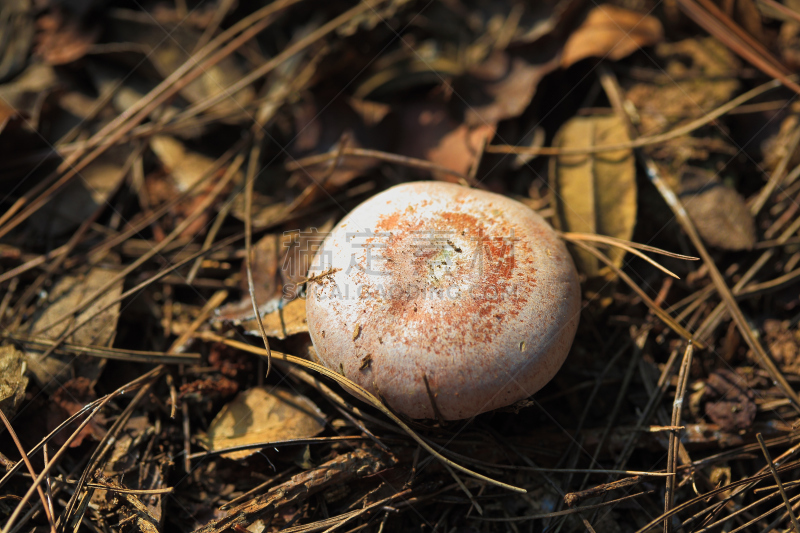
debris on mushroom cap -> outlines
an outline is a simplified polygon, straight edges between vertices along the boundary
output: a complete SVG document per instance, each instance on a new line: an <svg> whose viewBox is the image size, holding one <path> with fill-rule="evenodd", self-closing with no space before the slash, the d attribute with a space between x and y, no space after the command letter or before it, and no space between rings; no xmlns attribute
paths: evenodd
<svg viewBox="0 0 800 533"><path fill-rule="evenodd" d="M412 182L393 187L360 204L335 227L318 251L308 276L331 273L309 283L307 301L308 328L320 361L385 400L392 409L413 418L463 419L516 402L536 392L553 377L566 358L578 325L580 289L574 264L565 246L545 220L525 205L500 195L440 182Z"/></svg>

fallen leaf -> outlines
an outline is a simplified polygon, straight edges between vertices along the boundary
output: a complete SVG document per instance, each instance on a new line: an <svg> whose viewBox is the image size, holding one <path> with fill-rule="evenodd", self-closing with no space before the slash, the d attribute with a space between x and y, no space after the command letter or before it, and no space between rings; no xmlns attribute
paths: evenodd
<svg viewBox="0 0 800 533"><path fill-rule="evenodd" d="M777 364L786 372L795 372L800 364L800 330L796 326L792 329L790 321L782 321L774 319L766 319L763 324L764 338L765 342L769 348L769 352Z"/></svg>
<svg viewBox="0 0 800 533"><path fill-rule="evenodd" d="M24 361L24 354L11 345L0 346L0 408L8 419L12 418L15 413L17 408L25 397L25 391L29 380L25 374L26 368Z"/></svg>
<svg viewBox="0 0 800 533"><path fill-rule="evenodd" d="M459 93L466 101L465 122L470 126L483 126L519 116L530 104L540 80L559 66L559 57L558 50L552 47L538 47L536 56L532 57L500 51L496 51L480 64L470 69L466 75L455 84Z"/></svg>
<svg viewBox="0 0 800 533"><path fill-rule="evenodd" d="M297 135L291 147L291 154L296 158L337 151L343 146L348 149L363 148L378 150L386 150L390 144L393 128L387 126L389 111L388 106L357 99L352 99L346 102L336 98L332 103L321 106L314 100L309 99L296 107L294 116ZM322 193L321 187L329 191L338 190L357 177L365 175L380 163L376 158L352 157L345 157L338 160L331 159L319 164L306 166L293 172L292 177L304 185L312 186L316 196ZM312 198L307 198L305 204L310 206Z"/></svg>
<svg viewBox="0 0 800 533"><path fill-rule="evenodd" d="M756 242L755 221L742 196L733 188L720 181L715 175L698 172L687 172L682 177L680 198L701 237L709 245L727 250L750 250Z"/></svg>
<svg viewBox="0 0 800 533"><path fill-rule="evenodd" d="M43 64L37 63L30 66L13 80L0 85L0 122L19 115L36 118L30 124L26 124L29 128L34 129L38 128L38 115L45 96L53 90L57 83L56 75L52 67Z"/></svg>
<svg viewBox="0 0 800 533"><path fill-rule="evenodd" d="M53 393L47 406L47 427L51 432L65 420L81 410L89 403L97 399L90 380L84 377L78 377L67 381ZM102 414L96 414L88 424L81 430L76 438L70 443L70 447L79 447L85 438L90 437L100 441L106 432L101 425L106 421ZM75 421L53 438L53 443L58 446L63 445L75 429L80 425L80 421Z"/></svg>
<svg viewBox="0 0 800 533"><path fill-rule="evenodd" d="M283 339L290 329L300 331L294 324L285 331L281 324L281 317L285 310L286 304L296 298L311 266L317 251L333 226L332 218L319 227L312 227L300 230L286 232L282 235L267 235L252 246L253 255L251 260L256 304L264 322L268 335ZM244 264L243 267L242 299L238 302L230 303L221 307L212 321L228 322L236 325L243 324L247 332L256 335L260 335L256 322L243 323L255 318Z"/></svg>
<svg viewBox="0 0 800 533"><path fill-rule="evenodd" d="M719 425L724 431L733 432L749 428L755 419L757 408L754 400L755 396L744 378L736 373L727 369L718 369L711 373L706 384L704 398L706 400L705 413L714 423Z"/></svg>
<svg viewBox="0 0 800 533"><path fill-rule="evenodd" d="M281 308L269 313L262 318L262 322L267 336L282 340L291 335L308 332L308 326L306 314L305 299L295 299ZM245 332L254 335L260 335L260 331L255 320L250 320L242 323Z"/></svg>
<svg viewBox="0 0 800 533"><path fill-rule="evenodd" d="M655 74L652 80L647 81L625 82L626 96L637 110L639 131L643 135L655 135L678 127L702 116L733 98L741 86L739 78L740 62L732 52L714 38L699 38L658 44L655 48L655 56L663 66L663 72ZM644 152L659 163L666 178L675 189L679 189L678 177L684 173L687 161L706 160L714 153L730 154L728 159L737 153L725 135L721 135L717 126L711 125L692 133L663 143L643 147ZM752 138L748 132L747 142Z"/></svg>
<svg viewBox="0 0 800 533"><path fill-rule="evenodd" d="M401 154L428 161L466 175L478 160L483 146L493 138L497 127L493 124L484 124L472 127L451 118L447 106L442 103L425 102L408 105L402 113L401 139L397 151ZM455 182L457 178L453 175L434 171L433 176L439 180Z"/></svg>
<svg viewBox="0 0 800 533"><path fill-rule="evenodd" d="M218 450L235 446L258 443L263 443L266 447L270 442L311 437L317 435L324 429L325 416L314 403L306 397L282 388L274 387L255 387L241 393L232 401L224 406L212 422L202 442L211 450ZM223 454L222 456L231 459L241 459L256 453L258 449L250 449Z"/></svg>
<svg viewBox="0 0 800 533"><path fill-rule="evenodd" d="M100 27L86 27L80 20L60 9L55 9L39 17L36 22L37 30L34 53L46 63L52 65L59 65L73 62L83 57L88 51L100 34Z"/></svg>
<svg viewBox="0 0 800 533"><path fill-rule="evenodd" d="M562 68L566 68L583 59L590 57L597 57L618 60L632 53L641 47L655 44L663 39L663 27L658 19L609 4L600 4L591 9L583 23L572 33L565 44L561 61Z"/></svg>
<svg viewBox="0 0 800 533"><path fill-rule="evenodd" d="M563 155L551 159L550 170L551 182L554 186L556 215L555 222L559 229L570 232L593 233L629 240L632 236L637 214L637 194L635 161L630 149L586 155ZM554 140L554 146L560 148L577 148L624 143L630 141L625 124L615 115L573 117L559 129ZM580 269L590 277L599 275L603 265L594 256L576 249L576 258ZM625 251L618 248L610 248L606 253L616 266L621 266Z"/></svg>
<svg viewBox="0 0 800 533"><path fill-rule="evenodd" d="M87 219L99 208L104 205L109 198L118 188L125 177L126 163L130 155L130 147L111 147L81 171L79 179L72 180L48 201L45 208L33 213L28 222L30 227L39 235L51 237L64 235L72 231Z"/></svg>
<svg viewBox="0 0 800 533"><path fill-rule="evenodd" d="M23 69L27 63L28 52L32 44L34 29L33 10L30 0L4 0L0 5L0 81L3 81L15 75Z"/></svg>
<svg viewBox="0 0 800 533"><path fill-rule="evenodd" d="M274 225L278 221L283 220L287 212L289 205L272 197L254 190L252 201L252 226L254 231L260 230ZM245 194L237 194L233 200L231 211L232 216L241 221L245 220L246 211Z"/></svg>
<svg viewBox="0 0 800 533"><path fill-rule="evenodd" d="M73 320L66 320L56 324L55 321L66 314L70 314L82 301L117 275L118 270L94 267L84 276L63 276L50 290L49 296L42 309L35 314L33 319L19 329L24 335L51 340L57 339L72 325ZM43 359L44 352L31 349L26 349L26 360L33 375L42 388L51 393L56 391L62 383L74 377L83 377L88 379L91 385L95 383L105 365L105 360L94 357L82 355L78 352L63 355L54 353ZM76 345L89 345L110 346L114 339L120 306L118 302L94 318L67 338L65 342ZM73 319L79 322L116 299L122 292L123 280L119 280L103 294L97 297L87 309Z"/></svg>
<svg viewBox="0 0 800 533"><path fill-rule="evenodd" d="M151 138L150 147L157 156L169 174L171 179L179 192L184 192L193 186L214 167L215 159L190 149L183 143L176 138L163 135L156 135ZM244 175L239 171L233 181L241 183ZM203 192L203 188L197 188L195 195Z"/></svg>
<svg viewBox="0 0 800 533"><path fill-rule="evenodd" d="M640 117L642 134L651 135L674 128L679 123L700 117L731 99L740 86L740 82L737 78L740 68L740 63L734 54L718 41L712 38L686 39L678 42L662 43L655 47L655 57L664 62L663 73L658 73L652 81L644 82L638 81L627 88L626 96L635 106ZM682 140L687 143L688 136Z"/></svg>

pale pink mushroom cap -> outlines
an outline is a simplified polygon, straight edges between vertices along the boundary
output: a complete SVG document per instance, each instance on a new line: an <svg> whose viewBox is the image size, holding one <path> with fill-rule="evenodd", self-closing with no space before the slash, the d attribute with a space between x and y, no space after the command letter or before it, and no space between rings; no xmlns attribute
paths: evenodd
<svg viewBox="0 0 800 533"><path fill-rule="evenodd" d="M576 332L580 308L580 288L574 264L563 243L543 218L523 204L503 196L443 182L412 182L393 187L360 204L336 226L317 253L309 277L334 269L329 275L309 283L306 307L310 334L318 356L324 365L345 375L388 403L392 409L413 418L436 418L431 393L440 417L457 420L511 404L532 395L554 376L566 358Z"/></svg>

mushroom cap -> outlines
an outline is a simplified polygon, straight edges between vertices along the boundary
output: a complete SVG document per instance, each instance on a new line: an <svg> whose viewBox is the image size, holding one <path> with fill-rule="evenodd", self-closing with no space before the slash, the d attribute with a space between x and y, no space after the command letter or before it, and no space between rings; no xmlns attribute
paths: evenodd
<svg viewBox="0 0 800 533"><path fill-rule="evenodd" d="M309 283L306 306L309 330L317 355L325 366L341 373L384 400L393 409L412 418L462 419L511 404L536 392L555 375L569 352L578 324L580 305L580 286L572 258L549 224L529 207L504 196L442 182L410 182L393 187L365 201L344 218L325 239L314 260L308 276L327 274Z"/></svg>

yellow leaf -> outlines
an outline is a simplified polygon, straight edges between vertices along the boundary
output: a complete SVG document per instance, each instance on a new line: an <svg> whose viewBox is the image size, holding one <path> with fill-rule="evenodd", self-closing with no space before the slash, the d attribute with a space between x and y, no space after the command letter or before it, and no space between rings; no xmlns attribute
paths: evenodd
<svg viewBox="0 0 800 533"><path fill-rule="evenodd" d="M637 214L635 161L631 149L593 154L557 156L551 159L550 174L555 191L556 226L563 231L599 234L629 240L632 236ZM555 136L554 145L560 148L578 148L625 143L630 141L625 125L614 115L575 117L564 124ZM576 251L576 260L580 269L591 278L600 274L601 266L596 258L587 253ZM612 248L607 253L616 266L621 266L625 251L618 248Z"/></svg>
<svg viewBox="0 0 800 533"><path fill-rule="evenodd" d="M224 406L212 422L203 442L210 450L218 450L248 444L274 442L315 436L324 429L324 415L314 403L306 397L281 388L269 387L255 387L241 393L232 401ZM244 458L257 452L256 448L223 454L223 457L234 459Z"/></svg>

